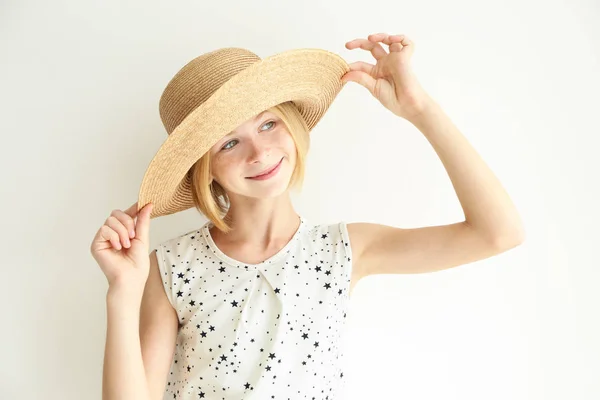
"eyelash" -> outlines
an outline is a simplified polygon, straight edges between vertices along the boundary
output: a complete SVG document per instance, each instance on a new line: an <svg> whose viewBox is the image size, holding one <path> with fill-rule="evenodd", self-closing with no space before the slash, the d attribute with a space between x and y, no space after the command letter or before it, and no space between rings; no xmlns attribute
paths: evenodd
<svg viewBox="0 0 600 400"><path fill-rule="evenodd" d="M224 151L231 150L233 147L226 148L228 144L234 141L237 141L237 139L233 139L224 144L224 145L221 149L221 151ZM272 130L277 124L277 122L273 120L271 120L266 122L261 126L261 127L271 123L273 124L273 128L267 130Z"/></svg>

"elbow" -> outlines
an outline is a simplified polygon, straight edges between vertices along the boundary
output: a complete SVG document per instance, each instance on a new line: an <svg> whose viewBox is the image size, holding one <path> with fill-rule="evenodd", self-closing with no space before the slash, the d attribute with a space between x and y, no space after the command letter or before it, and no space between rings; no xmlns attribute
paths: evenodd
<svg viewBox="0 0 600 400"><path fill-rule="evenodd" d="M499 234L493 235L492 242L493 247L501 251L505 251L519 246L524 243L526 235L524 230L521 226L519 229L516 229L506 233Z"/></svg>

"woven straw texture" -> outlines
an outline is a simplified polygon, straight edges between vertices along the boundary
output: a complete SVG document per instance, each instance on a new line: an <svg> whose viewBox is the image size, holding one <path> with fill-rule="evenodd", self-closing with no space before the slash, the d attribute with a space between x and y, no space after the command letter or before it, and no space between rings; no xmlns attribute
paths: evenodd
<svg viewBox="0 0 600 400"><path fill-rule="evenodd" d="M288 101L294 102L311 131L324 115L344 85L340 78L350 69L345 60L336 54L322 49L299 49L287 51L262 59L248 50L240 48L223 48L202 55L192 60L177 72L164 90L159 103L159 112L168 136L151 161L144 175L138 197L138 210L152 201L153 207L151 218L168 215L194 207L191 191L191 168L217 141L244 122L272 106Z"/></svg>

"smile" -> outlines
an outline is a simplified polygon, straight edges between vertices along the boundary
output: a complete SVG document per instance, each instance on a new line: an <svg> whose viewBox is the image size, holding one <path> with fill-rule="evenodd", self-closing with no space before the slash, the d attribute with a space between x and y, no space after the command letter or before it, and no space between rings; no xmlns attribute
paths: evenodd
<svg viewBox="0 0 600 400"><path fill-rule="evenodd" d="M245 179L262 180L268 179L276 175L279 170L283 160L283 157L278 163L278 164L268 171L262 174L252 177L248 177Z"/></svg>

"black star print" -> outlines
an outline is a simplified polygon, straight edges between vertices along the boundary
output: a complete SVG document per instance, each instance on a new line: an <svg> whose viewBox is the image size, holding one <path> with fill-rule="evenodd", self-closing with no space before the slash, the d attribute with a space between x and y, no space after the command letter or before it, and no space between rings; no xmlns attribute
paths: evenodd
<svg viewBox="0 0 600 400"><path fill-rule="evenodd" d="M326 332L338 332L339 325L346 316L345 305L340 299L349 292L349 243L344 241L337 226L326 228L322 226L308 229L298 236L298 246L289 247L275 269L265 262L258 268L242 263L230 264L219 257L219 252L207 239L206 230L195 232L184 239L167 242L159 254L162 258L162 282L169 293L175 294L182 336L176 348L175 361L178 373L186 376L169 375L168 393L178 399L185 393L196 393L197 398L229 398L234 391L254 392L250 379L243 381L242 370L259 367L272 386L261 384L268 392L261 392L260 397L283 400L276 394L286 390L302 399L331 399L335 397L333 388L325 385L343 377L338 365L338 348L330 342L331 336L321 336ZM303 357L287 366L280 354L299 350L303 346L306 351ZM300 385L304 375L318 379L322 384ZM255 366L246 365L247 361L256 356L256 350L262 354ZM253 316L252 321L239 311L247 307ZM281 307L280 301L288 297L291 307ZM197 349L201 346L211 354L200 354ZM331 369L318 370L324 364L329 364ZM211 322L219 323L219 331L213 326ZM268 347L257 349L255 343Z"/></svg>

